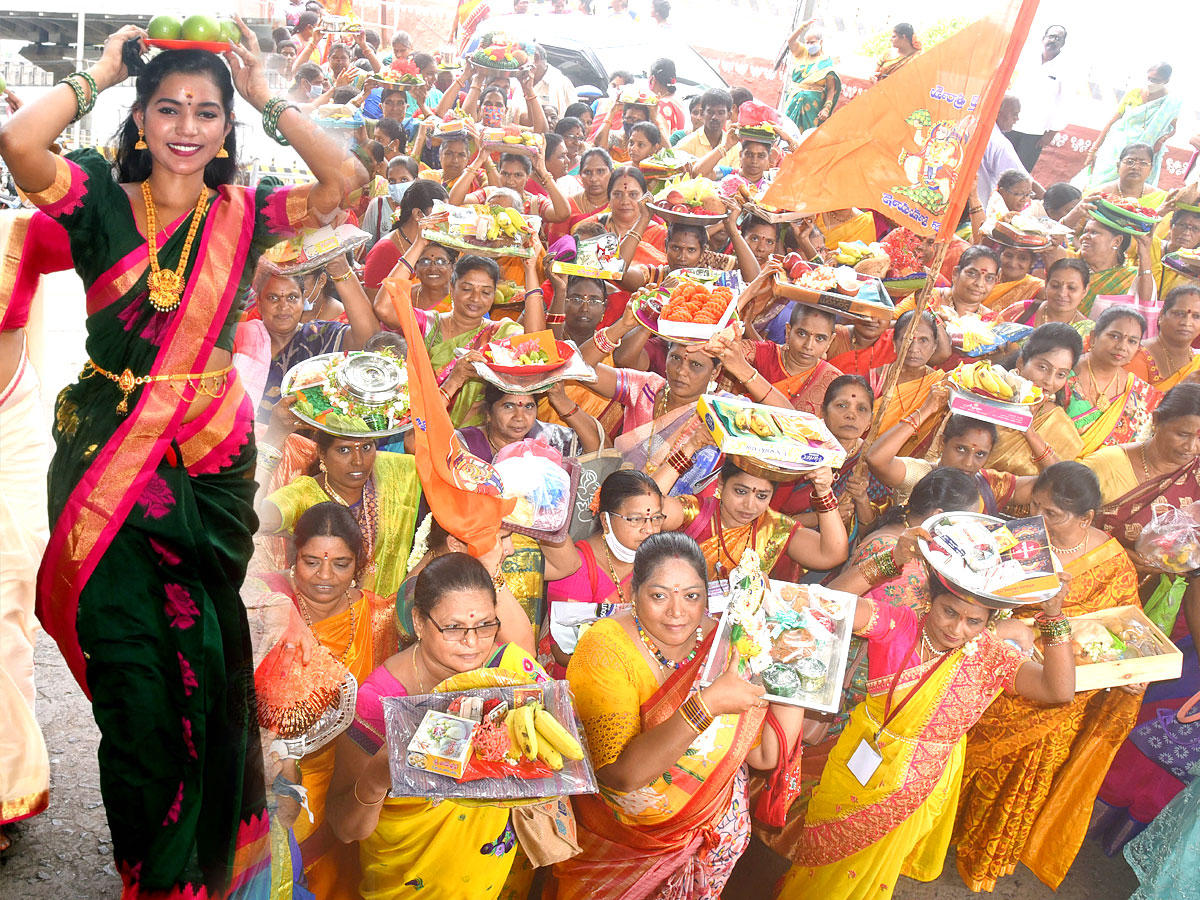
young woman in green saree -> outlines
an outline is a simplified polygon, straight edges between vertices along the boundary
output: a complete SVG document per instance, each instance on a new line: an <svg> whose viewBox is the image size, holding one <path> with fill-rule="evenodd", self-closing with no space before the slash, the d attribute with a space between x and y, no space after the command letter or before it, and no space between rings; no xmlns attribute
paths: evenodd
<svg viewBox="0 0 1200 900"><path fill-rule="evenodd" d="M239 288L264 247L333 212L344 190L338 150L293 107L270 97L253 33L242 24L242 44L225 52L226 62L203 50L167 51L129 70L147 32L128 25L109 38L100 61L23 107L0 132L0 155L31 200L68 231L74 264L87 289L88 365L58 399L48 490L52 532L38 578L37 613L92 703L102 737L99 752L101 787L125 896L206 897L253 890L270 873L261 753L255 728L249 631L238 591L251 553L254 446L252 408L230 362ZM282 189L233 186L238 168L232 118L234 88L301 152L321 184ZM119 134L115 169L92 149L57 158L48 148L63 130L92 107L99 91L123 81L138 73L136 101Z"/></svg>

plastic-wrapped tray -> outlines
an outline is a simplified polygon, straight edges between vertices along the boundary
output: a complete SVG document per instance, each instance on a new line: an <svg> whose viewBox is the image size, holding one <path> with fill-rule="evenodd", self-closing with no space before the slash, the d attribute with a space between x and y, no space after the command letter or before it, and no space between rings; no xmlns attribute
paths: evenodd
<svg viewBox="0 0 1200 900"><path fill-rule="evenodd" d="M505 519L502 524L511 531L525 535L540 541L559 542L565 538L570 528L572 512L581 474L581 467L578 460L569 457L563 459L561 465L568 475L568 486L563 519L561 525L552 531L547 529L524 524ZM504 475L500 472L502 481Z"/></svg>
<svg viewBox="0 0 1200 900"><path fill-rule="evenodd" d="M768 692L767 697L770 701L831 713L839 711L852 633L856 597L852 594L832 590L819 585L799 585L771 580L769 588L795 611L819 609L819 613L809 613L821 625L832 624L831 636L821 644L814 639L811 651L805 646L790 647L783 636L806 629L785 629L778 634L772 645L772 664L767 673L780 666L793 672L794 678L785 675L781 680L795 681L795 693L785 696ZM726 670L730 656L732 623L730 609L722 614L717 635L701 676L702 684L710 684ZM756 684L764 684L763 672L747 679ZM802 653L787 662L779 661L794 652Z"/></svg>
<svg viewBox="0 0 1200 900"><path fill-rule="evenodd" d="M538 685L473 688L465 691L383 698L390 772L392 781L391 797L437 798L486 802L536 801L545 798L597 792L597 785L583 730L576 714L568 683L564 681L550 681ZM408 746L428 710L445 711L456 695L465 695L487 699L501 699L513 703L514 691L521 693L539 689L542 693L543 706L584 746L584 759L577 761L564 759L563 768L550 777L528 779L519 777L489 778L465 782L406 765Z"/></svg>
<svg viewBox="0 0 1200 900"><path fill-rule="evenodd" d="M774 294L787 299L817 306L841 315L864 317L879 319L886 318L890 320L894 313L894 306L887 291L879 278L858 273L858 280L861 284L856 295L852 295L800 287L778 272L774 278Z"/></svg>

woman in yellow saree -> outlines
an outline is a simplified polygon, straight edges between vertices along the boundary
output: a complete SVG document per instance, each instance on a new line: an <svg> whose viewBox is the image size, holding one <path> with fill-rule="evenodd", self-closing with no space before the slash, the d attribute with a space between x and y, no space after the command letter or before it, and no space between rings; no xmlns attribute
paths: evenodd
<svg viewBox="0 0 1200 900"><path fill-rule="evenodd" d="M1089 267L1091 274L1086 291L1079 308L1084 315L1090 314L1096 297L1104 295L1124 295L1134 293L1138 277L1138 267L1126 264L1126 256L1132 240L1130 236L1112 229L1089 217L1075 240L1079 256Z"/></svg>
<svg viewBox="0 0 1200 900"><path fill-rule="evenodd" d="M824 237L826 248L836 249L840 242L848 242L861 241L868 244L876 240L876 229L874 217L870 212L851 207L818 214L816 218L816 225Z"/></svg>
<svg viewBox="0 0 1200 900"><path fill-rule="evenodd" d="M890 43L892 49L878 60L874 80L877 83L894 74L907 64L912 61L922 48L921 42L915 38L915 32L912 25L906 22L901 22L893 27Z"/></svg>
<svg viewBox="0 0 1200 900"><path fill-rule="evenodd" d="M936 348L940 324L931 311L922 312L905 359L901 362L886 365L872 371L869 377L870 385L876 396L876 404L884 407L878 433L882 434L905 418L917 412L931 395L932 388L944 382L947 372L927 365ZM904 455L911 455L919 445L927 445L929 439L942 423L944 416L932 414L921 418L921 428L904 442L899 452ZM909 327L914 324L914 310L909 310L896 319L892 339L897 352ZM894 394L884 398L881 393L892 365L900 365L901 369Z"/></svg>
<svg viewBox="0 0 1200 900"><path fill-rule="evenodd" d="M398 648L391 600L368 591L356 589L354 576L364 551L359 525L347 508L328 501L309 508L296 522L294 536L296 563L292 570L266 575L262 580L268 590L284 595L299 611L316 640L346 667L360 684ZM313 819L302 812L291 826L301 853L308 889L324 900L352 900L358 896L359 869L357 848L337 840L325 818L325 800L334 766L334 748L332 744L302 758L300 783L307 795L307 808ZM304 669L296 676L303 680Z"/></svg>
<svg viewBox="0 0 1200 900"><path fill-rule="evenodd" d="M1057 889L1082 844L1098 789L1117 750L1135 723L1142 691L1113 690L1078 692L1069 704L1049 706L1006 693L996 699L969 734L954 840L958 870L972 891L990 891L1022 861L1050 888ZM1122 546L1092 524L1102 502L1096 475L1079 463L1063 462L1046 469L1035 484L1030 514L1044 516L1051 544L1071 579L1063 607L1064 614L1074 616L1138 603L1138 576Z"/></svg>
<svg viewBox="0 0 1200 900"><path fill-rule="evenodd" d="M958 595L933 576L930 580L932 603L925 614L860 597L854 616L854 633L868 641L868 697L852 713L808 805L803 833L779 896L780 900L827 897L842 900L889 900L901 874L927 882L939 877L951 836L961 779L966 735L1000 691L1008 689L1043 703L1066 703L1074 696L1074 664L1067 623L1060 610L1065 590L1045 603L1037 621L1045 639L1045 666L1027 659L986 628L993 612L968 594ZM909 530L885 560L875 557L862 564L869 581L877 581L919 555L915 530Z"/></svg>
<svg viewBox="0 0 1200 900"><path fill-rule="evenodd" d="M491 900L499 895L516 857L516 838L508 807L465 806L448 799L437 803L424 799L388 798L390 779L382 699L434 692L447 678L481 669L498 669L527 682L547 680L542 670L529 654L514 645L496 645L499 623L492 579L483 565L464 553L451 553L431 561L419 574L413 600L417 643L383 662L359 688L354 724L336 740L336 759L326 806L327 818L340 841L358 842L362 876L360 895L365 900L436 897L440 900Z"/></svg>
<svg viewBox="0 0 1200 900"><path fill-rule="evenodd" d="M1177 285L1164 297L1159 313L1159 334L1143 343L1127 367L1128 371L1163 393L1189 377L1200 368L1200 357L1192 348L1192 344L1200 335L1200 284Z"/></svg>
<svg viewBox="0 0 1200 900"><path fill-rule="evenodd" d="M664 498L665 531L681 531L698 543L706 561L709 580L726 581L747 548L757 551L764 575L787 559L804 569L826 571L844 562L848 555L847 533L832 486L833 472L827 467L789 476L749 458L736 456L725 456L715 496L704 498L692 495ZM796 481L805 476L812 484L812 510L818 513L818 529L809 529L770 507L778 483ZM666 495L678 475L670 465L656 472L655 480Z"/></svg>
<svg viewBox="0 0 1200 900"><path fill-rule="evenodd" d="M1001 312L1013 304L1029 300L1039 295L1045 286L1045 281L1031 274L1037 256L1033 250L1005 245L993 237L993 242L999 244L1000 264L999 280L992 288L983 304L994 312Z"/></svg>
<svg viewBox="0 0 1200 900"><path fill-rule="evenodd" d="M1082 353L1082 342L1074 327L1060 322L1053 322L1037 327L1025 342L1018 357L1015 371L1041 388L1044 396L1035 410L1033 425L1022 433L1008 428L998 429L998 438L989 457L989 465L994 469L1020 476L1036 475L1055 462L1078 459L1083 447L1083 441L1060 402L1064 387Z"/></svg>
<svg viewBox="0 0 1200 900"><path fill-rule="evenodd" d="M1068 398L1067 411L1084 442L1080 458L1091 455L1104 446L1116 446L1145 439L1150 435L1152 414L1162 397L1161 393L1125 369L1137 351L1143 338L1146 324L1141 314L1128 307L1114 306L1104 311L1097 320L1090 351L1081 357L1076 372L1068 379L1065 389Z"/></svg>
<svg viewBox="0 0 1200 900"><path fill-rule="evenodd" d="M1087 264L1081 259L1069 257L1054 261L1047 270L1045 286L1040 298L1016 302L1000 311L998 320L1015 322L1036 328L1044 324L1055 322L1067 323L1083 337L1092 333L1095 323L1080 312L1079 307L1086 293L1090 280L1090 271Z"/></svg>
<svg viewBox="0 0 1200 900"><path fill-rule="evenodd" d="M706 615L708 593L705 563L695 543L677 532L650 535L637 550L632 579L634 609L597 622L581 638L566 671L588 739L601 793L573 797L581 854L555 866L558 900L658 898L665 900L717 900L750 835L746 766L768 770L789 759L803 723L802 709L766 704L762 688L740 678L734 666L701 691L696 683L715 636L716 622Z"/></svg>

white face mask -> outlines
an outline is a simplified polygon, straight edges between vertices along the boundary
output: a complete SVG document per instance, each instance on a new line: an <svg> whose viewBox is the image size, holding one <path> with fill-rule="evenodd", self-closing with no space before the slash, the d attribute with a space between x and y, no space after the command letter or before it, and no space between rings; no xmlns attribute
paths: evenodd
<svg viewBox="0 0 1200 900"><path fill-rule="evenodd" d="M604 514L607 529L604 534L605 542L614 558L623 563L631 563L634 561L636 550L628 548L617 539L612 529L611 518L610 514L606 512Z"/></svg>

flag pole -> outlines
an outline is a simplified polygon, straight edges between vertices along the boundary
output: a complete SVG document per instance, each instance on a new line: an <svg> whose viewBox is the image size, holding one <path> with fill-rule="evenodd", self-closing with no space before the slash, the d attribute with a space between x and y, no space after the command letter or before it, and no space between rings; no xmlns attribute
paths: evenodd
<svg viewBox="0 0 1200 900"><path fill-rule="evenodd" d="M877 398L871 424L863 444L863 449L853 471L854 477L860 477L867 466L867 452L872 443L877 439L882 421L884 409L895 399L899 376L922 314L925 310L953 237L952 233L950 239L936 244L935 255L930 267L929 276L917 295L913 312L913 318L897 349L897 360L885 377L884 382Z"/></svg>

